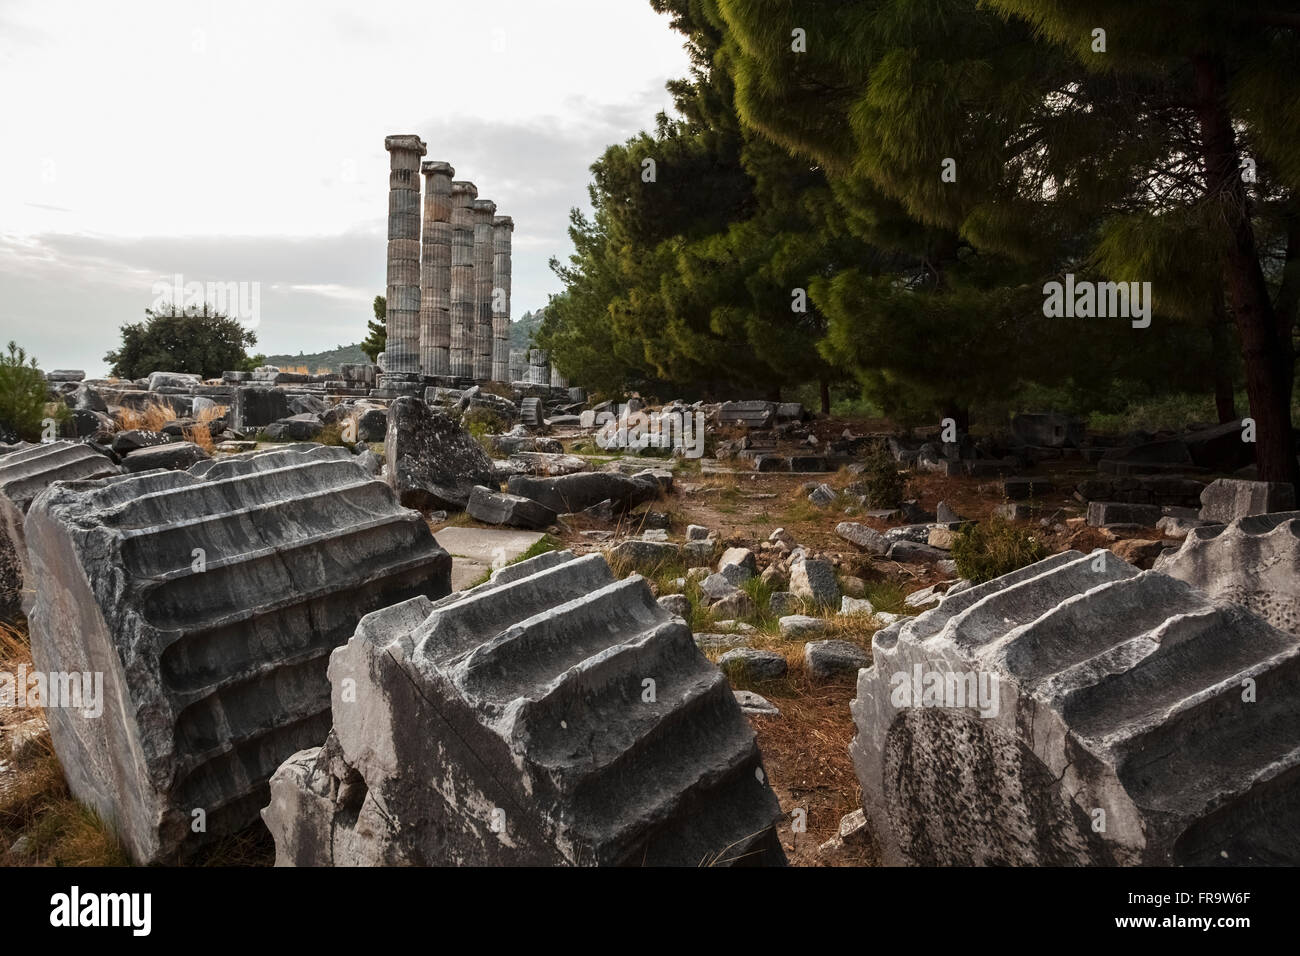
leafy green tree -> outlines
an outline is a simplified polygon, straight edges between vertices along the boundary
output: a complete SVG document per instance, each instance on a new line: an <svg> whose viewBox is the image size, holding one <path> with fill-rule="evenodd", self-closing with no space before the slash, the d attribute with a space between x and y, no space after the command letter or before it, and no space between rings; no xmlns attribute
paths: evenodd
<svg viewBox="0 0 1300 956"><path fill-rule="evenodd" d="M386 350L386 300L384 296L377 295L372 304L374 319L368 321L368 336L360 343L360 348L369 358L372 363L376 362L379 354Z"/></svg>
<svg viewBox="0 0 1300 956"><path fill-rule="evenodd" d="M48 393L47 380L38 367L35 357L28 357L24 350L11 340L6 354L0 352L0 441L11 441L16 438L32 441L40 440Z"/></svg>
<svg viewBox="0 0 1300 956"><path fill-rule="evenodd" d="M1138 5L1102 0L1065 4L1051 0L928 0L920 2L810 0L795 7L781 0L701 0L726 26L725 57L736 82L738 111L747 124L824 167L862 236L923 257L931 281L876 289L932 293L941 305L977 257L986 278L1001 259L1007 271L995 282L976 282L955 297L958 302L986 292L985 316L1029 363L1027 367L981 366L1045 380L1044 369L1078 380L1102 341L1114 341L1122 352L1159 363L1189 323L1200 331L1222 417L1233 413L1228 401L1235 371L1224 321L1235 322L1252 414L1258 423L1260 476L1294 481L1297 467L1289 416L1296 303L1300 301L1300 234L1292 196L1300 174L1293 132L1300 127L1300 104L1284 64L1296 61L1298 23L1257 3L1163 2ZM1018 282L1032 286L1067 271L1079 276L1151 280L1161 330L1122 334L1095 321L1075 330L1077 348L1051 346L1028 302L1006 295ZM859 307L845 289L831 278L821 292L849 308ZM1248 152L1259 183L1249 190L1239 173ZM938 330L960 326L941 310L928 309ZM790 47L795 27L806 32L806 53ZM959 386L967 395L979 386L968 372ZM885 362L866 375L895 373Z"/></svg>
<svg viewBox="0 0 1300 956"><path fill-rule="evenodd" d="M239 321L212 311L206 303L201 308L196 306L181 310L172 305L165 311L145 310L146 322L122 325L122 346L104 356L112 376L131 379L143 377L155 371L194 373L206 378L218 377L224 371L245 368L249 360L246 349L256 344L256 335L242 326Z"/></svg>

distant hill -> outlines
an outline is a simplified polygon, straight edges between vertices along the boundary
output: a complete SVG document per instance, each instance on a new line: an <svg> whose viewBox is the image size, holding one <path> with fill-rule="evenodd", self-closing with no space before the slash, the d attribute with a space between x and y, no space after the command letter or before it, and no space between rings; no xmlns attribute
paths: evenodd
<svg viewBox="0 0 1300 956"><path fill-rule="evenodd" d="M305 370L312 374L325 370L337 372L341 364L364 364L370 361L357 343L327 351L314 353L266 355L266 364L277 366L284 370ZM526 349L530 347L532 333L540 326L545 310L533 312L527 312L518 320L511 323L510 332L510 349Z"/></svg>
<svg viewBox="0 0 1300 956"><path fill-rule="evenodd" d="M510 329L510 349L528 349L531 344L531 338L534 332L540 327L544 314L544 309L540 309L535 312L526 312L516 321L512 322Z"/></svg>
<svg viewBox="0 0 1300 956"><path fill-rule="evenodd" d="M359 343L317 353L305 353L301 352L296 355L283 354L266 356L266 364L277 366L284 370L298 370L304 368L310 375L325 370L337 372L341 364L357 364L368 363L369 359L361 349Z"/></svg>

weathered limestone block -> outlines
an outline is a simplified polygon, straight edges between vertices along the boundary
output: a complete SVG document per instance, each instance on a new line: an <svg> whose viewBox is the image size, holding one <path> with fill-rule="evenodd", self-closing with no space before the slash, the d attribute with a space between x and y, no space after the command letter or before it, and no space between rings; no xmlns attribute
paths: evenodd
<svg viewBox="0 0 1300 956"><path fill-rule="evenodd" d="M1300 511L1249 516L1235 520L1231 524L1190 529L1180 550L1158 558L1154 568L1207 592L1212 599L1244 606L1279 629L1300 637Z"/></svg>
<svg viewBox="0 0 1300 956"><path fill-rule="evenodd" d="M659 496L659 486L652 478L639 476L628 476L604 472L583 472L552 477L537 477L517 475L510 478L507 486L509 493L537 500L559 514L576 513L606 500L612 501L618 510L628 510Z"/></svg>
<svg viewBox="0 0 1300 956"><path fill-rule="evenodd" d="M529 529L542 529L554 524L557 516L554 511L531 499L509 494L503 494L491 488L476 486L469 497L466 510L470 516L484 523Z"/></svg>
<svg viewBox="0 0 1300 956"><path fill-rule="evenodd" d="M334 728L323 748L294 755L275 775L263 818L275 838L279 865L673 865L785 863L773 826L782 811L766 780L755 738L722 674L699 652L685 623L658 605L642 577L615 580L603 557L548 554L497 571L486 584L436 602L419 597L364 617L353 638L330 658Z"/></svg>
<svg viewBox="0 0 1300 956"><path fill-rule="evenodd" d="M1199 517L1203 520L1227 523L1246 516L1289 511L1296 507L1295 489L1291 484L1233 479L1218 479L1204 488L1200 496L1201 506Z"/></svg>
<svg viewBox="0 0 1300 956"><path fill-rule="evenodd" d="M244 432L252 431L287 417L291 414L286 393L274 387L258 386L240 386L235 389L234 406L231 413L231 426L234 430Z"/></svg>
<svg viewBox="0 0 1300 956"><path fill-rule="evenodd" d="M417 398L402 396L389 405L385 450L388 480L405 506L427 509L447 509L464 510L475 486L482 485L494 489L498 487L492 462L475 438L444 412L432 409Z"/></svg>
<svg viewBox="0 0 1300 956"><path fill-rule="evenodd" d="M125 457L122 466L125 471L134 473L155 469L183 470L209 457L205 450L191 442L185 441L176 441L138 449Z"/></svg>
<svg viewBox="0 0 1300 956"><path fill-rule="evenodd" d="M21 610L25 613L30 610L35 595L33 579L29 571L24 525L26 515L34 499L54 481L88 480L121 474L121 469L108 458L79 443L61 441L35 445L0 456L0 616L8 617Z"/></svg>
<svg viewBox="0 0 1300 956"><path fill-rule="evenodd" d="M346 449L310 446L202 462L187 472L156 472L53 486L34 502L25 525L33 576L42 581L30 616L32 655L38 671L102 673L103 713L95 719L69 707L47 709L51 735L73 795L110 822L137 863L184 857L204 841L255 822L273 770L293 752L320 742L330 727L326 659L332 649L349 638L363 614L420 595L439 597L449 592L451 559L436 543L420 514L399 507L390 489L365 474ZM195 811L203 811L206 833L192 832Z"/></svg>
<svg viewBox="0 0 1300 956"><path fill-rule="evenodd" d="M1300 706L1300 641L1236 605L1213 603L1207 594L1161 573L1140 571L1104 550L1085 555L1070 550L976 587L948 595L937 609L893 623L872 638L873 665L860 673L852 711L858 731L850 750L886 863L977 865L1188 865L1300 863Z"/></svg>
<svg viewBox="0 0 1300 956"><path fill-rule="evenodd" d="M754 400L724 402L718 410L719 423L724 426L737 425L749 428L768 428L775 420L777 409L777 403L768 401Z"/></svg>

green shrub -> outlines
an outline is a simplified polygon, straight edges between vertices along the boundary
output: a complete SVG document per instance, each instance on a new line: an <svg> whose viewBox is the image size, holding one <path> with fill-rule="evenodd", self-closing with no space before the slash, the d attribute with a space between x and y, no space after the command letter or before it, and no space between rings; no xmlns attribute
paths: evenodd
<svg viewBox="0 0 1300 956"><path fill-rule="evenodd" d="M1019 569L1047 557L1049 553L1045 545L1028 529L1020 528L996 514L990 520L969 526L955 536L953 543L953 555L959 574L977 584L984 582Z"/></svg>
<svg viewBox="0 0 1300 956"><path fill-rule="evenodd" d="M43 421L47 416L46 405L48 388L45 377L37 366L35 357L30 357L11 340L7 354L0 353L0 438L16 436L29 441L40 441ZM13 432L5 437L4 432Z"/></svg>
<svg viewBox="0 0 1300 956"><path fill-rule="evenodd" d="M864 470L859 480L849 489L866 497L865 505L869 508L897 508L905 497L907 486L907 477L901 472L898 464L882 442L875 442L870 448L863 460Z"/></svg>

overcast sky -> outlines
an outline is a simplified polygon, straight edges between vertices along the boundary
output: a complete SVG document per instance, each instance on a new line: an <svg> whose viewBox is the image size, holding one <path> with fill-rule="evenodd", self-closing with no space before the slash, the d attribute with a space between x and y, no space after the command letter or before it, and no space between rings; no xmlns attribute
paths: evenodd
<svg viewBox="0 0 1300 956"><path fill-rule="evenodd" d="M655 114L671 106L663 83L688 71L681 37L642 0L424 0L354 3L221 0L153 0L125 3L0 0L0 344L14 338L46 368L83 368L98 376L124 322L140 321L162 281L260 282L259 352L313 352L361 340L374 295L384 292L388 163L384 135L415 132L429 144L426 159L448 161L515 222L512 319L541 306L560 288L546 261L570 253L566 221L571 206L587 207L588 168L606 146L652 127Z"/></svg>

